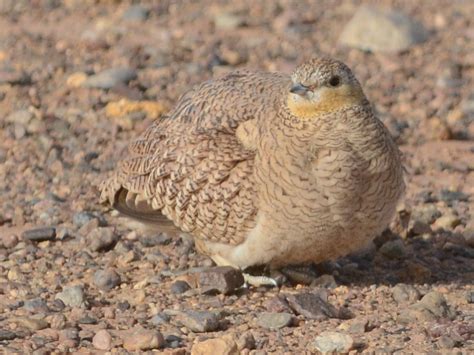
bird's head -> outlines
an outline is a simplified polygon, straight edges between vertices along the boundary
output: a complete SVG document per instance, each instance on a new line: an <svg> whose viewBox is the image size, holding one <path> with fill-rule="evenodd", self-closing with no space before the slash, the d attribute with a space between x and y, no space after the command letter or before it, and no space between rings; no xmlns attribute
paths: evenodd
<svg viewBox="0 0 474 355"><path fill-rule="evenodd" d="M297 67L292 75L292 85L289 91L287 103L289 109L292 114L298 118L306 120L318 117L318 116L342 110L347 107L363 104L366 100L365 96L359 83L350 70L345 64L339 61L327 58L313 58Z"/></svg>

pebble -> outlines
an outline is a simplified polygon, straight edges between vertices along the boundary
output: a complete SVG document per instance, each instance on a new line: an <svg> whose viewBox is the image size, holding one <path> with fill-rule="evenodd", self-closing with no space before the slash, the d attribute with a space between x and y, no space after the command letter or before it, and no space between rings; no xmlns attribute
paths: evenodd
<svg viewBox="0 0 474 355"><path fill-rule="evenodd" d="M88 77L86 73L81 72L77 72L75 73L74 73L69 76L66 81L66 85L71 88L76 88L81 87Z"/></svg>
<svg viewBox="0 0 474 355"><path fill-rule="evenodd" d="M96 74L89 77L83 82L82 86L89 88L105 89L110 89L117 85L122 84L126 84L137 77L136 71L131 68L114 68L112 69L108 69Z"/></svg>
<svg viewBox="0 0 474 355"><path fill-rule="evenodd" d="M103 291L109 291L119 285L121 281L120 275L112 268L109 268L104 270L98 270L94 275L94 283L97 287Z"/></svg>
<svg viewBox="0 0 474 355"><path fill-rule="evenodd" d="M355 318L341 324L338 328L338 329L342 330L351 334L362 334L368 331L369 326L369 322L366 318L358 319L360 318Z"/></svg>
<svg viewBox="0 0 474 355"><path fill-rule="evenodd" d="M191 286L185 281L181 280L177 280L171 285L170 290L172 294L181 294L191 289Z"/></svg>
<svg viewBox="0 0 474 355"><path fill-rule="evenodd" d="M231 335L225 335L219 338L210 339L194 344L191 350L191 355L210 355L208 354L217 355L239 355L239 350L235 341Z"/></svg>
<svg viewBox="0 0 474 355"><path fill-rule="evenodd" d="M453 229L461 223L461 221L459 217L453 214L446 214L437 219L436 220L434 224L435 228L448 230L452 230Z"/></svg>
<svg viewBox="0 0 474 355"><path fill-rule="evenodd" d="M430 225L422 221L416 220L415 220L410 227L409 234L409 235L414 236L426 234L428 234L432 232Z"/></svg>
<svg viewBox="0 0 474 355"><path fill-rule="evenodd" d="M461 102L461 108L463 112L464 113L468 115L474 115L474 93L467 97Z"/></svg>
<svg viewBox="0 0 474 355"><path fill-rule="evenodd" d="M244 279L241 271L229 266L222 266L218 267L213 267L205 270L199 273L198 280L198 284L201 289L203 293L216 292L224 294L229 294L241 287L244 283Z"/></svg>
<svg viewBox="0 0 474 355"><path fill-rule="evenodd" d="M431 291L424 296L420 301L412 305L407 309L401 312L398 318L398 322L404 324L408 324L415 321L434 321L443 318L452 319L455 315L454 311L448 306L444 297L441 293L435 291Z"/></svg>
<svg viewBox="0 0 474 355"><path fill-rule="evenodd" d="M31 121L34 117L34 114L28 110L24 109L25 110L21 110L15 111L6 116L5 121L11 123L16 123L25 126L27 126Z"/></svg>
<svg viewBox="0 0 474 355"><path fill-rule="evenodd" d="M93 346L97 349L102 350L108 350L111 348L112 342L112 337L108 331L104 329L103 329L101 330L100 330L93 336L92 341Z"/></svg>
<svg viewBox="0 0 474 355"><path fill-rule="evenodd" d="M221 315L214 312L208 311L186 311L184 312L180 312L177 314L176 321L190 330L194 332L210 332L217 331L220 326L220 321Z"/></svg>
<svg viewBox="0 0 474 355"><path fill-rule="evenodd" d="M18 238L15 234L2 234L0 237L0 241L2 246L7 249L11 249L15 247L18 243L19 239Z"/></svg>
<svg viewBox="0 0 474 355"><path fill-rule="evenodd" d="M56 229L53 227L46 227L44 228L39 228L28 230L22 233L22 235L23 239L36 242L46 241L50 240L54 240L56 236Z"/></svg>
<svg viewBox="0 0 474 355"><path fill-rule="evenodd" d="M325 300L321 295L317 293L303 292L304 293L286 295L286 298L290 306L296 313L301 315L309 319L324 320L328 318L338 318L339 314L338 310L332 305Z"/></svg>
<svg viewBox="0 0 474 355"><path fill-rule="evenodd" d="M258 316L257 323L260 327L268 329L279 329L285 327L290 326L293 320L293 315L288 313L263 312Z"/></svg>
<svg viewBox="0 0 474 355"><path fill-rule="evenodd" d="M441 216L441 213L434 204L429 204L427 205L422 205L422 207L413 210L411 218L416 222L420 222L425 224L430 225L438 218Z"/></svg>
<svg viewBox="0 0 474 355"><path fill-rule="evenodd" d="M6 341L15 339L17 337L16 333L13 332L8 330L0 329L0 341Z"/></svg>
<svg viewBox="0 0 474 355"><path fill-rule="evenodd" d="M160 332L153 330L143 329L141 328L126 336L123 340L123 346L126 350L131 351L140 351L157 349L162 347L166 344L163 336Z"/></svg>
<svg viewBox="0 0 474 355"><path fill-rule="evenodd" d="M290 312L292 311L285 297L281 295L277 295L265 301L264 305L266 310L270 312Z"/></svg>
<svg viewBox="0 0 474 355"><path fill-rule="evenodd" d="M463 235L463 237L466 243L469 247L474 248L474 229L467 227L464 232Z"/></svg>
<svg viewBox="0 0 474 355"><path fill-rule="evenodd" d="M48 317L48 320L52 329L60 330L65 329L67 324L67 320L65 316L63 314L57 313L58 314L54 314Z"/></svg>
<svg viewBox="0 0 474 355"><path fill-rule="evenodd" d="M468 201L470 197L466 194L460 191L454 191L443 189L442 191L441 189L439 196L439 200L451 203L451 202L456 201Z"/></svg>
<svg viewBox="0 0 474 355"><path fill-rule="evenodd" d="M453 349L455 346L455 341L450 337L446 335L442 335L438 340L437 343L440 349Z"/></svg>
<svg viewBox="0 0 474 355"><path fill-rule="evenodd" d="M320 352L324 354L334 354L332 353L340 354L344 354L349 352L353 348L354 344L354 340L350 335L337 332L325 331L318 335L315 340L313 344L316 349Z"/></svg>
<svg viewBox="0 0 474 355"><path fill-rule="evenodd" d="M216 29L220 29L225 30L234 29L240 27L245 24L245 19L241 16L236 15L231 13L222 12L214 16L214 22Z"/></svg>
<svg viewBox="0 0 474 355"><path fill-rule="evenodd" d="M80 307L84 305L85 297L83 289L83 287L78 285L79 286L73 286L64 288L62 292L58 293L57 293L55 298L61 300L66 306L75 307Z"/></svg>
<svg viewBox="0 0 474 355"><path fill-rule="evenodd" d="M2 84L21 85L27 85L31 83L31 76L24 72L20 70L16 70L8 67L2 67L4 68L0 68L0 85Z"/></svg>
<svg viewBox="0 0 474 355"><path fill-rule="evenodd" d="M80 324L97 324L97 319L94 318L87 315L86 316L79 319L78 319L77 323Z"/></svg>
<svg viewBox="0 0 474 355"><path fill-rule="evenodd" d="M405 284L398 284L392 288L392 296L395 301L400 304L401 303L412 303L418 301L420 298L420 293L414 286Z"/></svg>
<svg viewBox="0 0 474 355"><path fill-rule="evenodd" d="M371 6L360 6L351 20L346 25L343 30L339 40L341 44L364 50L378 52L396 52L405 50L417 43L425 41L428 37L428 33L421 24L402 13L391 9L383 9Z"/></svg>
<svg viewBox="0 0 474 355"><path fill-rule="evenodd" d="M15 322L21 326L25 327L33 331L35 331L43 329L48 327L49 325L47 321L43 319L39 319L27 317L22 317L14 319Z"/></svg>
<svg viewBox="0 0 474 355"><path fill-rule="evenodd" d="M151 318L150 322L154 325L159 325L168 323L170 321L170 317L167 314L163 313L158 313Z"/></svg>
<svg viewBox="0 0 474 355"><path fill-rule="evenodd" d="M34 299L26 300L24 303L23 308L32 313L45 313L49 312L49 309L46 302L42 299L40 298L36 298Z"/></svg>
<svg viewBox="0 0 474 355"><path fill-rule="evenodd" d="M165 337L165 341L168 346L172 348L176 348L184 346L183 345L183 339L175 335L172 334Z"/></svg>
<svg viewBox="0 0 474 355"><path fill-rule="evenodd" d="M122 16L122 19L127 21L136 22L141 22L146 21L149 15L149 10L146 8L140 5L133 5L128 8L125 11Z"/></svg>
<svg viewBox="0 0 474 355"><path fill-rule="evenodd" d="M379 251L385 256L391 259L401 259L405 256L406 252L405 251L405 247L403 242L400 238L395 240L387 241L380 247Z"/></svg>
<svg viewBox="0 0 474 355"><path fill-rule="evenodd" d="M79 330L75 328L67 328L60 331L59 332L59 339L62 341L69 341L68 343L74 346L73 344L77 344L77 341L80 339L79 334Z"/></svg>
<svg viewBox="0 0 474 355"><path fill-rule="evenodd" d="M87 238L89 242L89 247L91 251L98 252L104 252L112 249L115 245L118 239L116 235L113 227L100 227L93 230L88 234Z"/></svg>
<svg viewBox="0 0 474 355"><path fill-rule="evenodd" d="M462 79L462 75L461 66L457 63L450 63L449 65L445 65L441 70L436 82L437 85L442 88L453 88L461 86L463 82Z"/></svg>
<svg viewBox="0 0 474 355"><path fill-rule="evenodd" d="M101 215L97 213L86 211L82 211L74 214L72 219L73 223L77 228L81 228L82 227L88 223L93 220L97 220L98 221L98 225L99 227L103 227L107 225L105 218Z"/></svg>
<svg viewBox="0 0 474 355"><path fill-rule="evenodd" d="M333 275L324 274L316 278L316 279L311 282L311 286L316 287L321 287L329 289L333 289L337 287L337 283Z"/></svg>
<svg viewBox="0 0 474 355"><path fill-rule="evenodd" d="M53 301L52 299L49 305L50 310L54 312L61 312L66 307L62 300L58 299L54 299Z"/></svg>
<svg viewBox="0 0 474 355"><path fill-rule="evenodd" d="M256 345L256 342L254 337L252 333L250 332L246 332L240 336L236 341L237 346L239 351L241 351L245 349L251 350L255 349Z"/></svg>
<svg viewBox="0 0 474 355"><path fill-rule="evenodd" d="M467 302L467 303L472 304L474 304L474 291L472 290L470 290L465 293L465 298Z"/></svg>
<svg viewBox="0 0 474 355"><path fill-rule="evenodd" d="M168 235L163 233L159 233L161 234L156 234L144 235L141 239L140 237L139 241L144 247L152 247L162 245L168 245L172 240L171 236Z"/></svg>

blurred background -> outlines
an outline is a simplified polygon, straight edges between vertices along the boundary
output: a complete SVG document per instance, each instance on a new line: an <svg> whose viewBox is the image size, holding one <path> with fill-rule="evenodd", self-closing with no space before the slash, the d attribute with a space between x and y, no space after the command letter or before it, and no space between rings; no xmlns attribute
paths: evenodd
<svg viewBox="0 0 474 355"><path fill-rule="evenodd" d="M379 116L400 144L407 145L454 140L472 140L474 134L474 2L462 0L410 1L389 0L369 1L245 1L162 1L0 0L0 162L5 163L3 176L7 181L23 174L24 178L4 190L4 212L10 219L13 209L11 205L17 184L25 184L17 194L44 195L44 185L62 199L91 193L89 185L80 183L85 179L96 185L101 173L111 169L129 140L172 106L181 95L195 84L240 68L258 70L291 72L296 65L313 56L328 55L344 61L353 69ZM464 188L449 181L444 187ZM419 169L421 162L413 161L414 170ZM82 204L81 199L72 198L73 203ZM20 171L23 161L26 171Z"/></svg>
<svg viewBox="0 0 474 355"><path fill-rule="evenodd" d="M473 199L474 183L474 0L379 0L375 1L243 0L224 1L0 0L0 286L3 310L23 312L18 302L37 296L51 303L64 284L77 283L93 285L93 271L111 264L128 280L120 291L108 291L109 302L121 300L121 291L135 294L134 282L140 282L151 264L154 275L166 268L187 268L203 264L202 258L181 242L143 242L132 229L108 227L108 210L98 204L97 184L113 169L131 139L175 104L180 95L198 83L240 68L291 73L296 65L313 56L326 55L340 59L352 68L377 112L401 147L407 170L408 190L406 204L398 212L413 216L406 231L397 230L387 239L381 239L367 259L344 259L333 270L337 283L362 283L354 292L363 294L368 303L361 306L378 323L395 311L379 285L369 292L364 284L410 282L427 285L421 293L435 289L434 282L441 283L458 309L458 324L469 321L466 303L473 304L474 295L464 296L463 286L472 284L474 248ZM409 330L401 330L391 319L392 339L387 343L399 342L415 353L461 344L474 335L472 328L460 338L437 344L439 334L429 338L426 329L418 329L419 318L408 318ZM156 309L143 307L144 297L121 310L124 320L107 320L109 328L126 327L132 318L145 324ZM145 299L171 307L177 300L158 283L148 289L162 296ZM27 354L39 345L18 335L15 344ZM313 329L297 328L308 333L290 347L291 351L311 340ZM182 341L176 344L190 348L194 337L175 331ZM98 318L108 314L103 304L87 316ZM84 286L92 300L102 298L95 287ZM75 338L58 349L78 349L79 340ZM384 333L373 333L374 344L382 348ZM276 350L290 339L269 341ZM243 307L257 301L258 297L243 299ZM79 344L90 349L90 336ZM373 310L384 303L384 315ZM341 304L358 297L342 296ZM29 234L24 232L39 227L44 228ZM115 248L115 236L123 238Z"/></svg>

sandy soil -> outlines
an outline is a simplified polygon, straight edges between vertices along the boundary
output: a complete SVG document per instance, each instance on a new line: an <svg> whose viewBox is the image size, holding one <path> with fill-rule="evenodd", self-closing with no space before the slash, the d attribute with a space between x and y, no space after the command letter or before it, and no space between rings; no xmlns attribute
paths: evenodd
<svg viewBox="0 0 474 355"><path fill-rule="evenodd" d="M398 9L422 23L428 32L427 40L399 53L373 53L338 45L339 35L358 7L360 1L233 1L170 1L142 2L139 8L126 1L33 0L0 0L0 349L7 353L119 353L160 350L169 354L201 353L288 354L312 353L332 348L351 353L474 353L474 224L472 219L474 178L474 7L471 1L372 1L379 6ZM405 205L400 208L398 219L369 249L355 255L311 268L317 276L312 284L286 283L280 288L240 288L219 277L230 271L213 269L210 261L197 253L189 240L138 232L98 201L97 185L115 165L129 141L166 110L192 85L238 68L289 72L302 60L321 53L337 57L352 67L377 111L401 146L407 170L408 189ZM214 277L230 289L225 295L202 286Z"/></svg>

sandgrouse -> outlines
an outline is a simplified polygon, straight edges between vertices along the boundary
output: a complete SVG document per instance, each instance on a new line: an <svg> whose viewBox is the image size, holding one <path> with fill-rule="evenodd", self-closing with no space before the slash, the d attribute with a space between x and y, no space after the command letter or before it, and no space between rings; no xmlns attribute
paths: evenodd
<svg viewBox="0 0 474 355"><path fill-rule="evenodd" d="M314 58L297 67L292 76L276 73L237 71L218 79L207 81L195 87L181 97L176 106L168 115L157 120L136 140L130 144L128 156L120 162L113 175L101 185L101 200L107 200L123 214L166 228L170 224L193 236L198 250L212 258L219 265L229 265L242 269L257 265L266 265L273 268L335 259L363 247L386 228L404 191L403 172L399 150L381 121L377 119L357 80L347 66L339 61L327 58Z"/></svg>

